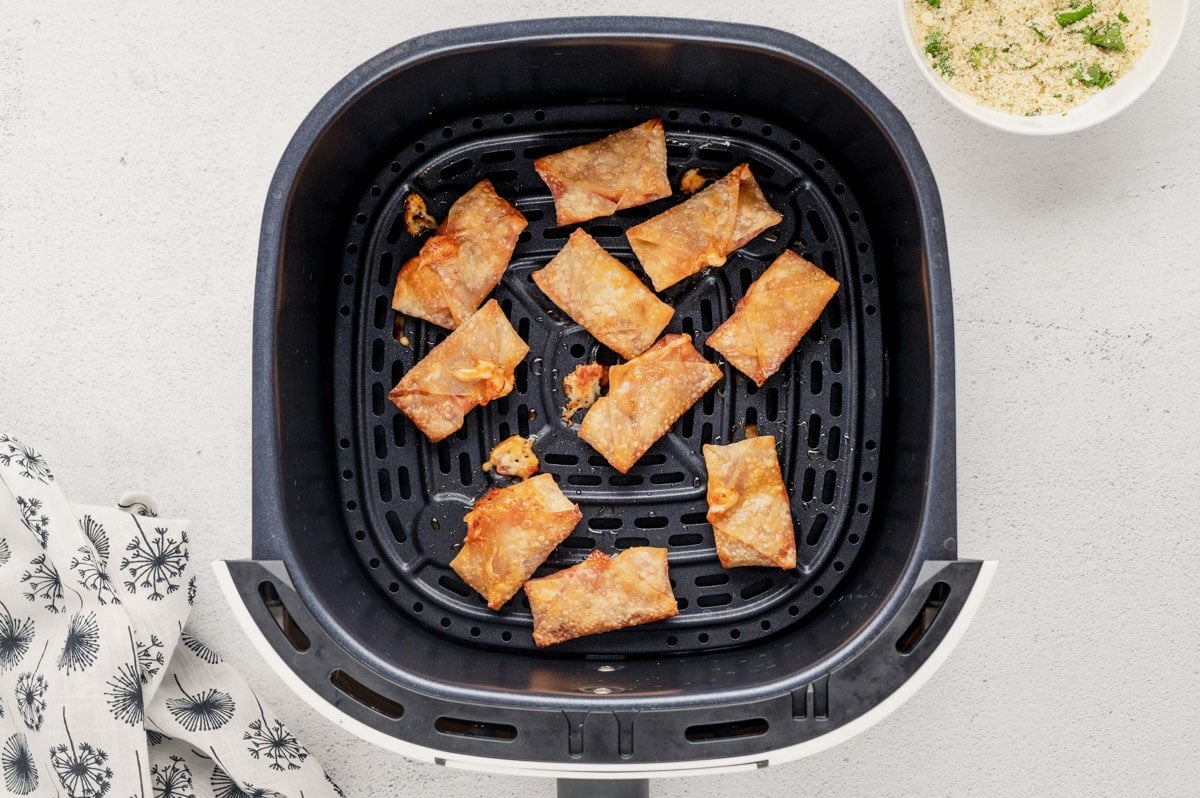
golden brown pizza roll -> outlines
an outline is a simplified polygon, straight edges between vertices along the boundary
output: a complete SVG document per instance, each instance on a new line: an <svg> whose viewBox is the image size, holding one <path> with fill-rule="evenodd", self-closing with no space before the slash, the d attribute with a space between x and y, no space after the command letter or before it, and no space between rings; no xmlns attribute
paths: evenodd
<svg viewBox="0 0 1200 798"><path fill-rule="evenodd" d="M751 286L736 306L734 313L709 336L706 343L725 357L728 362L760 386L778 370L819 316L838 289L839 283L819 268L788 249L777 258Z"/></svg>
<svg viewBox="0 0 1200 798"><path fill-rule="evenodd" d="M515 369L528 352L528 346L518 335L495 300L490 300L406 373L389 394L389 399L434 443L461 429L467 411L510 393L513 387Z"/></svg>
<svg viewBox="0 0 1200 798"><path fill-rule="evenodd" d="M729 254L782 220L782 216L769 205L747 164L743 163L687 200L627 230L627 238L643 269L650 278L656 291L660 291L708 266L722 266Z"/></svg>
<svg viewBox="0 0 1200 798"><path fill-rule="evenodd" d="M594 403L580 425L579 436L599 452L619 472L626 473L645 452L670 429L671 425L722 377L721 369L704 359L687 334L666 335L647 351L626 363L612 366L609 370L609 392Z"/></svg>
<svg viewBox="0 0 1200 798"><path fill-rule="evenodd" d="M582 516L579 508L565 497L550 474L540 474L511 486L493 489L478 500L466 516L467 532L462 549L449 565L464 581L486 598L490 609L498 610L514 595L559 544L570 535Z"/></svg>
<svg viewBox="0 0 1200 798"><path fill-rule="evenodd" d="M773 436L760 436L724 446L707 444L702 447L708 475L707 501L708 507L707 518L713 528L718 558L724 568L747 566L774 566L790 570L796 566L796 545L789 498L783 481Z"/></svg>
<svg viewBox="0 0 1200 798"><path fill-rule="evenodd" d="M523 215L496 193L491 183L486 179L479 182L452 205L445 220L425 243L418 254L404 264L397 278L391 307L402 314L420 318L445 328L454 329L474 313L501 278L510 260L520 234L528 224Z"/></svg>
<svg viewBox="0 0 1200 798"><path fill-rule="evenodd" d="M673 315L673 309L661 301L625 266L601 247L586 231L576 229L563 248L545 267L533 273L532 278L541 290L572 319L602 343L625 358L632 358L644 351L654 343Z"/></svg>
<svg viewBox="0 0 1200 798"><path fill-rule="evenodd" d="M524 586L534 621L533 639L538 646L547 646L575 638L664 619L679 613L669 580L667 549L652 547L632 547L611 558L596 549L581 563L548 576L526 582Z"/></svg>
<svg viewBox="0 0 1200 798"><path fill-rule="evenodd" d="M554 199L558 225L567 225L611 214L619 210L645 204L671 195L672 189L667 176L667 160L665 136L661 120L654 119L632 128L615 133L597 141L537 159L533 167L549 188Z"/></svg>

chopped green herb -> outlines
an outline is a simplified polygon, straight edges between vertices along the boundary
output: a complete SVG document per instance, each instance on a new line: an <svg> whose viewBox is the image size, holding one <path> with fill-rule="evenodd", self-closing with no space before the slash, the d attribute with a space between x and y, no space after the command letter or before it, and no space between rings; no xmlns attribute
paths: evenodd
<svg viewBox="0 0 1200 798"><path fill-rule="evenodd" d="M1036 116L1041 115L1042 112L1040 108L1038 108L1026 112L1025 115L1027 117L1032 117Z"/></svg>
<svg viewBox="0 0 1200 798"><path fill-rule="evenodd" d="M968 62L976 69L981 68L985 62L989 64L996 60L997 55L996 49L992 47L987 47L981 43L978 43L971 48L968 57Z"/></svg>
<svg viewBox="0 0 1200 798"><path fill-rule="evenodd" d="M1040 40L1044 42L1049 40L1049 36L1037 27L1035 23L1031 20L1028 24L1028 27L1037 35Z"/></svg>
<svg viewBox="0 0 1200 798"><path fill-rule="evenodd" d="M945 77L952 77L956 74L950 64L950 52L942 40L942 33L940 29L936 29L927 36L925 52L930 58L933 64L933 68L939 72Z"/></svg>
<svg viewBox="0 0 1200 798"><path fill-rule="evenodd" d="M1123 23L1127 24L1130 22L1130 18L1123 12L1119 12L1118 15L1118 19Z"/></svg>
<svg viewBox="0 0 1200 798"><path fill-rule="evenodd" d="M926 0L928 5L933 8L940 8L942 4L942 0Z"/></svg>
<svg viewBox="0 0 1200 798"><path fill-rule="evenodd" d="M1072 4L1071 8L1076 10L1067 11L1057 14L1056 19L1059 25L1064 28L1081 20L1089 16L1094 13L1095 9L1092 3L1088 2L1085 6L1079 7L1077 3Z"/></svg>
<svg viewBox="0 0 1200 798"><path fill-rule="evenodd" d="M1104 49L1123 52L1125 47L1120 26L1115 22L1111 22L1102 29L1088 27L1085 34L1085 40L1089 43Z"/></svg>
<svg viewBox="0 0 1200 798"><path fill-rule="evenodd" d="M1103 89L1111 85L1115 82L1111 73L1104 70L1097 64L1092 64L1086 69L1086 74L1081 66L1076 67L1076 71L1074 75L1074 80L1084 86L1095 87Z"/></svg>

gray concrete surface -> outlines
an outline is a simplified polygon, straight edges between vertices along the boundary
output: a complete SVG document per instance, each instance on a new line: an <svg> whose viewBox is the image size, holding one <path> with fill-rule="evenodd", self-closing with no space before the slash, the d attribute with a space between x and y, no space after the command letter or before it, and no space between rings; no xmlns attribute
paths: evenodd
<svg viewBox="0 0 1200 798"><path fill-rule="evenodd" d="M1025 140L986 130L957 115L923 82L904 51L891 1L855 0L833 3L694 0L673 8L667 2L609 2L607 12L668 13L767 23L810 38L847 58L891 96L912 121L941 183L952 253L958 351L960 551L1003 563L989 599L959 650L919 695L881 725L835 750L773 771L656 784L659 797L752 794L864 796L1193 795L1200 793L1200 630L1195 582L1200 563L1195 504L1200 497L1200 255L1200 20L1192 19L1180 50L1158 84L1130 111L1098 129L1060 140ZM598 7L582 0L430 3L26 3L7 0L0 13L0 426L34 442L50 456L70 496L101 502L135 486L158 496L165 511L195 519L194 553L203 560L249 555L250 309L259 218L271 172L293 130L324 91L360 62L399 40L436 28L508 18L591 13ZM549 796L553 786L533 779L502 779L414 764L358 741L307 711L246 646L205 572L196 623L284 717L353 795Z"/></svg>

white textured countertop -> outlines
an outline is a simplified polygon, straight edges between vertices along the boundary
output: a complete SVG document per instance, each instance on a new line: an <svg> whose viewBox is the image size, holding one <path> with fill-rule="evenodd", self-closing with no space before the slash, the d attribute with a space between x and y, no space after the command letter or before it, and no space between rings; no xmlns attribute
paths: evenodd
<svg viewBox="0 0 1200 798"><path fill-rule="evenodd" d="M1200 788L1200 626L1198 616L1200 433L1200 21L1193 17L1176 56L1158 83L1129 111L1098 129L1059 140L1023 140L977 126L940 101L909 61L890 2L859 0L832 3L693 0L673 13L774 25L813 40L847 59L881 87L909 117L938 176L947 218L954 286L958 375L960 553L1002 562L991 593L957 652L917 696L879 726L838 748L791 765L756 773L657 783L654 795L1194 795ZM203 11L193 3L109 3L103 11L62 4L6 2L0 18L0 425L45 451L74 501L109 501L135 486L157 496L165 513L194 519L193 554L204 561L250 554L250 334L258 223L270 176L289 137L317 99L349 70L391 44L436 28L519 17L584 13L596 7L581 1L435 4L390 2L231 3ZM262 666L218 598L211 574L204 569L195 622L354 795L550 796L551 783L489 777L412 763L357 740L316 716ZM665 13L666 2L608 3L610 13Z"/></svg>

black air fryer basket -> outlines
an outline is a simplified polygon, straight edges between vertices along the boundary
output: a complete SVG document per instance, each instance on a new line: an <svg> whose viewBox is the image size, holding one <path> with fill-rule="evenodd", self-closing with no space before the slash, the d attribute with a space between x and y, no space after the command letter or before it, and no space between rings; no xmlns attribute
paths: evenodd
<svg viewBox="0 0 1200 798"><path fill-rule="evenodd" d="M259 257L254 344L254 560L218 563L218 575L246 628L272 665L312 706L360 736L418 759L462 767L592 778L619 778L761 766L826 748L879 720L925 681L961 636L985 590L992 564L956 559L952 315L946 247L938 192L926 161L902 114L852 67L807 41L765 28L680 20L595 18L514 23L436 33L399 45L360 67L330 92L304 122L281 160L266 207ZM553 307L528 278L560 248L571 229L555 226L551 197L531 167L534 159L657 116L665 123L672 182L693 166L714 177L746 160L784 221L716 268L663 293L677 312L667 331L688 333L726 375L627 475L619 474L560 420L562 377L579 363L615 357ZM523 593L496 614L447 567L465 533L463 514L495 480L479 468L496 442L517 433L535 435L543 466L583 511L584 520L538 575L578 562L595 548L610 553L635 545L667 546L680 615L670 620L536 651ZM510 395L470 414L461 432L433 446L385 399L389 390L446 332L411 320L401 330L389 305L397 269L420 245L403 227L402 197L418 191L438 219L456 198L484 176L530 220L495 296L531 349ZM720 568L707 522L702 443L741 440L750 425L777 438L796 523L798 569ZM759 390L702 345L754 278L788 245L833 274L843 287L779 374ZM633 264L623 230L678 201L678 196L583 225L609 251Z"/></svg>

